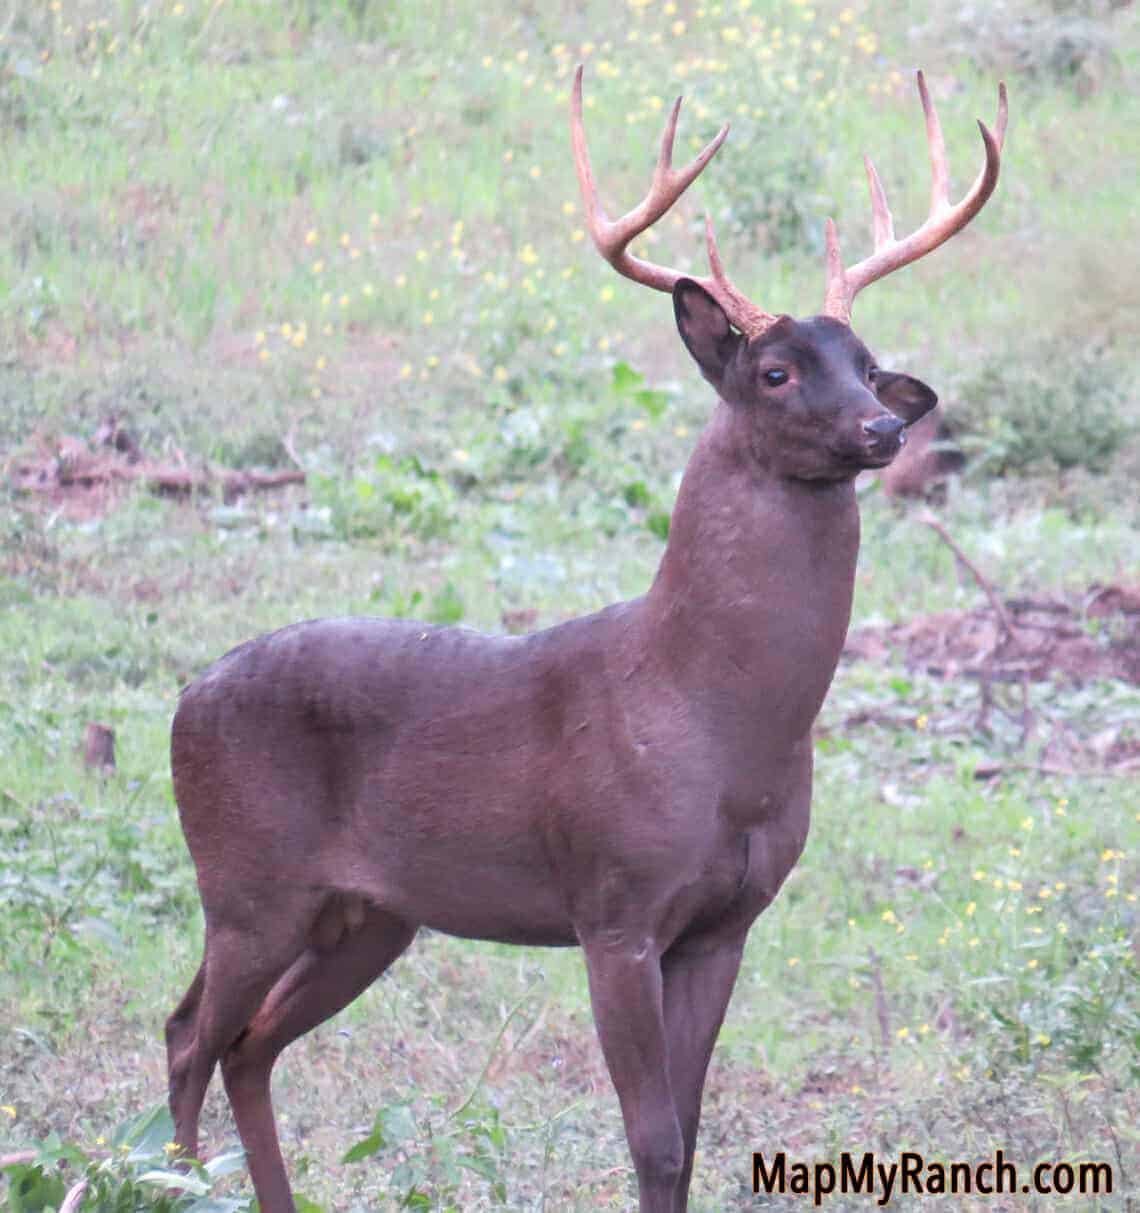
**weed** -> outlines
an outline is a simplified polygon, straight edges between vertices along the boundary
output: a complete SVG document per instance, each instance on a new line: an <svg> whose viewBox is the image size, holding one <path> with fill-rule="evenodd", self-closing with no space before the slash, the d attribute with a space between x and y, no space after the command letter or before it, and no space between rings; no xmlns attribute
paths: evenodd
<svg viewBox="0 0 1140 1213"><path fill-rule="evenodd" d="M454 491L438 471L425 468L415 456L397 461L386 455L376 456L370 468L346 481L336 476L316 474L312 476L313 500L318 510L325 511L333 535L342 539L379 538L391 545L402 536L430 539L445 537L450 530L453 511Z"/></svg>
<svg viewBox="0 0 1140 1213"><path fill-rule="evenodd" d="M90 1213L248 1213L249 1201L214 1195L218 1182L243 1166L241 1150L223 1152L204 1165L193 1161L176 1170L172 1167L173 1124L165 1107L161 1105L120 1124L107 1140L100 1137L93 1150L85 1150L50 1136L24 1157L3 1167L8 1183L5 1209L10 1213L35 1213L60 1206L66 1193L72 1193L72 1207Z"/></svg>

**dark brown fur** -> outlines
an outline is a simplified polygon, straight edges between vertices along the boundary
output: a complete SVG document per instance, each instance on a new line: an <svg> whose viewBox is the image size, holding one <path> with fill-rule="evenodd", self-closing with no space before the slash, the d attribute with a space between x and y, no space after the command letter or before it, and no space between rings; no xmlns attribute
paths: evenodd
<svg viewBox="0 0 1140 1213"><path fill-rule="evenodd" d="M294 1209L268 1097L270 1069L283 1047L354 999L404 951L421 925L473 939L583 947L598 1031L620 1101L637 1175L641 1213L684 1213L687 1201L705 1072L738 970L747 931L795 865L808 833L812 762L811 728L831 681L848 625L860 532L852 478L863 468L885 466L899 449L902 426L933 407L934 394L918 381L875 371L871 355L846 325L829 318L783 319L751 343L733 330L714 298L684 279L673 290L680 335L721 399L685 471L661 568L646 596L526 637L495 637L402 621L343 619L304 623L251 641L227 655L184 692L174 721L171 758L182 825L197 868L206 922L205 960L168 1027L171 1103L180 1143L193 1154L203 1093L219 1059L263 1213Z"/></svg>

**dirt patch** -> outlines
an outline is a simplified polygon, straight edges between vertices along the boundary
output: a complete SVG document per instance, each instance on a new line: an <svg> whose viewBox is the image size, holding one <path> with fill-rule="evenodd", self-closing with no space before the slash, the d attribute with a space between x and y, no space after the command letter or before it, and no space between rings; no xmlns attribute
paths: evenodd
<svg viewBox="0 0 1140 1213"><path fill-rule="evenodd" d="M997 746L995 758L976 764L975 779L989 780L1020 769L1061 776L1104 774L1129 777L1140 768L1140 741L1132 714L1118 707L1093 722L1067 709L1066 687L1078 690L1092 680L1113 679L1133 687L1140 684L1140 586L1093 586L1086 594L1065 597L1001 599L992 594L989 607L932 614L896 627L865 627L849 635L845 658L896 666L977 689L977 694L954 692L954 703L941 706L936 720L884 706L863 706L843 719L842 729L881 728L893 731L928 730L933 734Z"/></svg>
<svg viewBox="0 0 1140 1213"><path fill-rule="evenodd" d="M1061 679L1078 684L1109 678L1140 686L1140 586L1094 585L1085 594L1066 597L1016 598L1004 600L1006 620L987 607L931 614L899 626L871 626L852 631L844 651L848 659L882 662L901 658L907 668L947 679L976 678L985 682L1034 682Z"/></svg>

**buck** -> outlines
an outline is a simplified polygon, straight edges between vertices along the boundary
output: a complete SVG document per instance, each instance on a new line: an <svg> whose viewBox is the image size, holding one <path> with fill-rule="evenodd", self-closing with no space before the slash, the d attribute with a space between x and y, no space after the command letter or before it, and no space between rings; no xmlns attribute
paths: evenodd
<svg viewBox="0 0 1140 1213"><path fill-rule="evenodd" d="M600 207L584 138L581 66L570 99L573 150L589 228L600 254L624 277L672 295L679 336L720 399L684 473L659 571L645 596L522 638L356 617L305 622L250 641L229 653L183 691L171 731L174 789L205 912L205 957L167 1026L170 1102L180 1146L196 1155L203 1094L218 1061L262 1213L295 1209L270 1106L270 1072L282 1049L354 1000L406 950L421 926L467 938L583 949L597 1033L619 1099L643 1213L682 1213L687 1206L704 1079L753 920L772 902L806 842L812 781L812 727L833 677L849 621L860 530L853 480L862 469L887 466L936 395L916 378L881 370L849 325L852 302L862 288L934 250L974 218L996 187L1007 112L1003 86L994 133L980 123L986 163L965 198L951 206L941 127L921 74L918 78L934 177L930 216L912 235L896 240L882 185L868 159L875 252L844 269L834 223L828 221L824 312L804 321L763 311L728 281L710 222L705 222L711 277L696 279L630 255L629 244L668 211L723 144L727 125L683 171L671 165L680 98L668 118L650 191L636 208L612 223Z"/></svg>

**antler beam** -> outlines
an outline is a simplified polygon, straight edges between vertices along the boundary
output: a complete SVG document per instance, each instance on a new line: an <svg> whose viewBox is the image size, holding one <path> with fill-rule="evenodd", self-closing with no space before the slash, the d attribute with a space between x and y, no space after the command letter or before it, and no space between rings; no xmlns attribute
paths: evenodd
<svg viewBox="0 0 1140 1213"><path fill-rule="evenodd" d="M584 203L587 226L599 253L624 277L669 294L678 280L691 275L632 256L627 248L634 238L648 229L669 210L713 158L727 137L729 127L727 123L690 164L680 171L672 166L672 153L682 98L676 98L662 136L660 150L650 189L642 202L617 220L609 220L599 202L587 148L583 118L582 92L583 64L575 72L571 102L571 136L576 169ZM720 302L731 322L750 338L759 335L777 319L747 299L729 280L720 257L710 216L706 215L706 243L712 276L694 279Z"/></svg>
<svg viewBox="0 0 1140 1213"><path fill-rule="evenodd" d="M997 184L1007 121L1007 97L1004 83L1000 84L998 111L994 132L978 121L985 152L985 164L967 195L956 206L949 203L949 170L940 122L921 71L917 72L917 84L924 112L932 175L932 187L929 217L915 232L901 240L895 239L892 218L882 185L871 159L864 157L872 204L874 253L848 270L843 267L836 226L830 218L827 222L827 281L823 313L850 324L852 300L865 286L925 256L965 227L984 206Z"/></svg>

